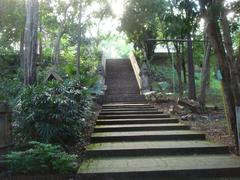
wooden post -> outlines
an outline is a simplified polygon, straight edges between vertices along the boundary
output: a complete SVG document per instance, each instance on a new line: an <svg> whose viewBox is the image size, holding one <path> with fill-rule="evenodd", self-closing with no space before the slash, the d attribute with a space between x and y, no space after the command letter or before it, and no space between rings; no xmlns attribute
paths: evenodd
<svg viewBox="0 0 240 180"><path fill-rule="evenodd" d="M0 147L4 147L10 145L12 141L11 134L11 110L9 106L6 102L0 102Z"/></svg>

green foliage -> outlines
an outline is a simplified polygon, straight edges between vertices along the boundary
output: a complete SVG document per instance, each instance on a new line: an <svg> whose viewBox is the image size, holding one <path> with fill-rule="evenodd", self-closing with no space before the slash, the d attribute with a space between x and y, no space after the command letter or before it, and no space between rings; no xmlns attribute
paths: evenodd
<svg viewBox="0 0 240 180"><path fill-rule="evenodd" d="M197 18L198 14L197 5L195 1L191 0L182 0L176 1L170 0L169 2L168 0L169 11L166 11L164 17L162 24L163 24L163 31L164 37L177 38L183 38L188 34L196 29L197 25ZM173 10L177 9L177 11Z"/></svg>
<svg viewBox="0 0 240 180"><path fill-rule="evenodd" d="M216 79L216 70L213 68L211 68L210 76L210 80L209 85L207 88L206 93L207 94L206 101L208 105L212 105L220 107L223 107L223 103L222 90L221 83L220 81ZM195 75L196 79L195 77L197 93L199 93L201 82L201 72L196 72Z"/></svg>
<svg viewBox="0 0 240 180"><path fill-rule="evenodd" d="M194 64L201 66L202 66L204 57L204 46L202 42L200 43L197 42L193 43L193 52L194 52L193 54ZM200 36L198 39L201 40ZM187 50L186 48L186 52L187 54Z"/></svg>
<svg viewBox="0 0 240 180"><path fill-rule="evenodd" d="M158 82L162 81L166 81L172 84L174 80L173 78L176 78L177 76L175 69L169 65L154 65L150 64L149 67L150 73L151 71L152 78L154 81L158 81Z"/></svg>
<svg viewBox="0 0 240 180"><path fill-rule="evenodd" d="M10 52L8 51L15 52L14 43L18 42L21 38L22 33L24 28L24 23L25 17L24 19L25 13L24 0L1 0L0 3L0 45L1 43L0 50L0 54L4 54Z"/></svg>
<svg viewBox="0 0 240 180"><path fill-rule="evenodd" d="M10 104L14 103L15 98L18 94L20 90L21 92L22 86L22 85L20 81L19 82L19 77L16 76L15 78L14 76L12 80L10 80L6 78L0 78L0 101L6 101L12 103Z"/></svg>
<svg viewBox="0 0 240 180"><path fill-rule="evenodd" d="M0 100L10 102L12 105L12 103L20 90L21 90L22 87L21 82L22 77L21 76L22 72L20 71L18 71L18 56L15 54L8 51L7 54L0 55Z"/></svg>
<svg viewBox="0 0 240 180"><path fill-rule="evenodd" d="M130 41L134 43L134 46L135 50L139 50L146 53L146 57L144 57L150 60L155 48L156 43L148 42L145 40L150 39L156 39L158 33L159 27L159 18L161 18L162 14L165 10L165 1L161 0L151 0L153 1L140 0L134 1L136 0L129 0L127 6L126 5L126 10L121 21L121 30L125 32Z"/></svg>
<svg viewBox="0 0 240 180"><path fill-rule="evenodd" d="M96 71L99 63L100 61L101 55L99 51L97 49L93 48L90 48L88 47L92 45L90 44L82 44L81 50L80 67L80 75L83 76L93 77L96 75ZM77 72L76 67L76 61L75 56L76 52L74 48L73 50L73 47L69 47L63 55L63 58L67 60L67 62L65 65L61 67L61 73L67 76L68 77L73 77L75 76Z"/></svg>
<svg viewBox="0 0 240 180"><path fill-rule="evenodd" d="M104 55L107 57L115 57L128 58L129 55L133 48L131 43L130 45L129 43L128 45L126 36L121 33L122 34L116 35L107 35L104 40L100 43L101 50L105 52Z"/></svg>
<svg viewBox="0 0 240 180"><path fill-rule="evenodd" d="M15 121L16 127L16 134L22 141L35 140L46 143L50 142L59 143L69 143L81 140L81 135L87 124L86 119L90 114L91 102L92 102L89 88L95 82L91 79L83 78L80 80L68 80L62 84L57 82L50 82L46 84L26 87L20 95L15 109L17 113Z"/></svg>
<svg viewBox="0 0 240 180"><path fill-rule="evenodd" d="M174 70L171 66L164 64L163 64L159 66L157 65L151 65L150 67L152 78L154 81L152 84L153 89L157 91L162 93L171 92L176 93L178 85L177 79L177 75L175 69ZM222 96L221 83L216 78L216 71L213 66L213 68L211 68L210 79L209 86L207 89L207 94L208 96L206 98L207 104L212 105L216 105L220 107L222 107L223 106L222 101ZM195 78L197 94L199 94L201 83L201 72L196 70L195 74ZM212 58L211 62L216 62ZM185 92L187 91L187 87L185 87ZM155 95L153 99L156 98ZM150 96L151 98L154 96ZM214 58L215 57L210 57L213 58Z"/></svg>
<svg viewBox="0 0 240 180"><path fill-rule="evenodd" d="M45 144L37 142L30 142L31 148L28 149L28 150L16 152L12 152L6 155L6 157L10 170L15 174L29 174L29 173L33 174L56 173L65 174L69 173L73 173L75 172L77 167L76 164L76 156L74 155L67 154L67 153L61 150L60 146L53 145L49 144Z"/></svg>

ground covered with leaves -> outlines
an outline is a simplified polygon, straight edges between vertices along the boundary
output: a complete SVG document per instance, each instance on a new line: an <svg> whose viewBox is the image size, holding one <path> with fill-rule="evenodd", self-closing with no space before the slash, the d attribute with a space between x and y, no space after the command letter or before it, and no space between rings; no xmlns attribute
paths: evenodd
<svg viewBox="0 0 240 180"><path fill-rule="evenodd" d="M167 113L173 114L171 115L180 119L182 123L187 124L191 126L191 129L201 131L205 133L208 140L218 143L221 143L229 146L233 146L233 139L229 132L228 125L227 121L225 117L224 110L220 108L215 107L207 108L206 112L201 114L196 113L192 113L188 108L184 107L183 109L176 111L173 110L176 105L177 107L177 103L174 101L169 100L169 101L164 102L160 103L154 103L154 106L163 111Z"/></svg>

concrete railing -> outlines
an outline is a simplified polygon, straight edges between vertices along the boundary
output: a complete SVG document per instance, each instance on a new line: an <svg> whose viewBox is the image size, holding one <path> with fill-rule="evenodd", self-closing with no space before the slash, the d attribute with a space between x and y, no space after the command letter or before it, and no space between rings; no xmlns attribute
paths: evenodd
<svg viewBox="0 0 240 180"><path fill-rule="evenodd" d="M99 81L104 87L103 88L103 94L98 96L96 99L96 102L99 104L103 104L104 102L104 95L107 89L106 80L106 58L104 54L102 54L102 57L101 57L98 69Z"/></svg>
<svg viewBox="0 0 240 180"><path fill-rule="evenodd" d="M101 63L103 70L104 76L106 76L106 58L104 54L103 54L101 59Z"/></svg>
<svg viewBox="0 0 240 180"><path fill-rule="evenodd" d="M142 90L142 80L140 74L141 71L137 62L136 58L133 53L130 53L129 58L133 68L135 76L137 80L137 81L140 91Z"/></svg>

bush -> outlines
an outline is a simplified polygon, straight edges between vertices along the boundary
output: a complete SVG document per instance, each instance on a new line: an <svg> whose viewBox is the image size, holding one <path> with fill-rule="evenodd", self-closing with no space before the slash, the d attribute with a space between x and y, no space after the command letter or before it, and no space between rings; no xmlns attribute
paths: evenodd
<svg viewBox="0 0 240 180"><path fill-rule="evenodd" d="M2 55L0 52L0 100L9 102L11 105L14 104L14 100L21 89L22 83L21 84L22 77L22 73L19 69L19 62L18 55L10 52L6 53L8 54L3 53Z"/></svg>
<svg viewBox="0 0 240 180"><path fill-rule="evenodd" d="M11 105L15 103L14 101L17 95L22 88L22 85L18 77L14 76L16 77L11 77L11 80L10 80L7 78L0 78L0 101L6 101L10 103Z"/></svg>
<svg viewBox="0 0 240 180"><path fill-rule="evenodd" d="M60 174L72 173L76 172L77 165L76 160L77 159L75 155L71 155L61 150L60 146L53 145L49 144L44 144L37 142L30 142L30 145L33 146L33 147L25 151L16 152L12 152L7 155L6 156L7 161L10 169L14 174L25 174L29 173L33 174L54 173L62 173Z"/></svg>
<svg viewBox="0 0 240 180"><path fill-rule="evenodd" d="M25 88L19 97L19 99L15 109L17 111L15 124L16 134L23 142L34 140L46 143L59 143L63 144L75 142L81 140L81 136L83 131L87 124L86 119L91 113L91 104L92 100L89 88L84 86L83 82L87 83L87 81L72 80L66 82L62 84L57 82L51 82L47 84L43 85L42 84Z"/></svg>

